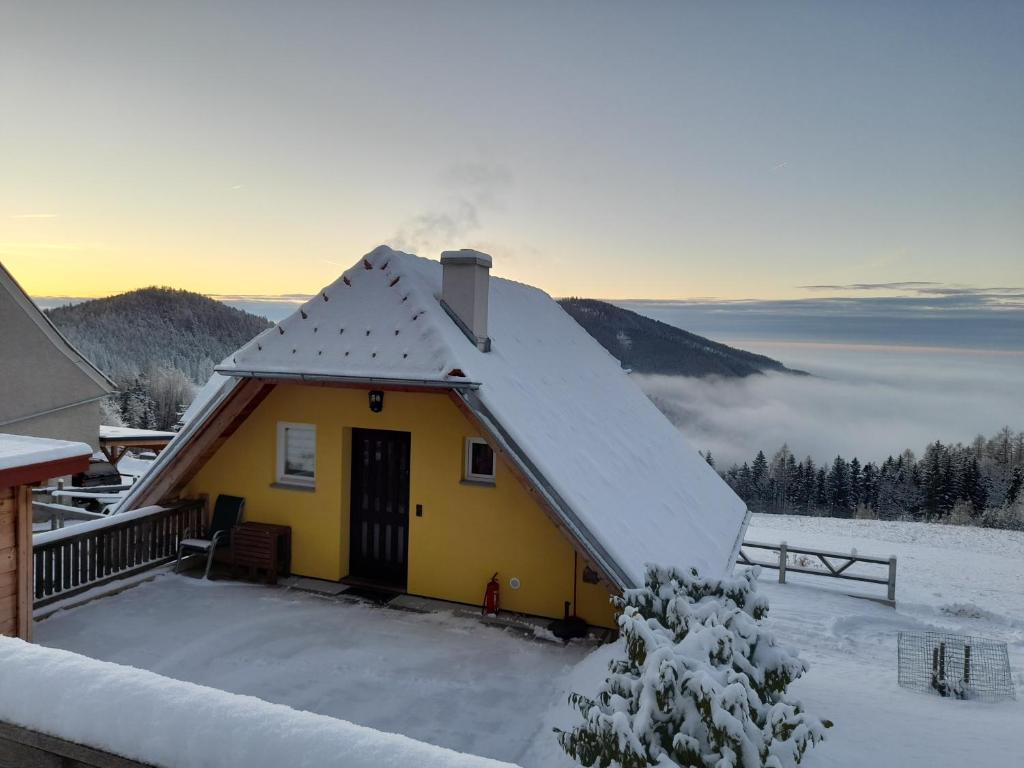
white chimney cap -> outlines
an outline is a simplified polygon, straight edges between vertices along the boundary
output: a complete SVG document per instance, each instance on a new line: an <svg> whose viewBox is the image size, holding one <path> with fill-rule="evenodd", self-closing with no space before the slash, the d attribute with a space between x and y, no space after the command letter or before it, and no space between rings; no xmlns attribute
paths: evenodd
<svg viewBox="0 0 1024 768"><path fill-rule="evenodd" d="M459 250L442 252L441 257L441 263L458 264L470 264L490 268L492 265L492 259L490 255L471 249L461 249Z"/></svg>

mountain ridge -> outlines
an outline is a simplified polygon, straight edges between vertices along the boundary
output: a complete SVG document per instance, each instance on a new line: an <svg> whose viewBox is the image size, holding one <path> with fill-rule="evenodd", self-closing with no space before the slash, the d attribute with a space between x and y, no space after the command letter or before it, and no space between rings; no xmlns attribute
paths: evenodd
<svg viewBox="0 0 1024 768"><path fill-rule="evenodd" d="M788 368L778 360L723 344L604 301L577 297L558 299L563 309L625 367L636 373L701 377L715 375L733 378L775 372L806 376L806 372Z"/></svg>
<svg viewBox="0 0 1024 768"><path fill-rule="evenodd" d="M76 347L114 380L121 384L154 368L167 367L180 370L195 384L203 384L223 358L272 324L266 318L230 307L219 301L191 291L154 286L45 310L45 314Z"/></svg>
<svg viewBox="0 0 1024 768"><path fill-rule="evenodd" d="M46 314L71 342L117 382L123 383L156 368L174 368L182 371L195 385L205 382L216 364L273 323L262 316L228 306L219 300L185 290L150 286L113 296L45 310ZM558 304L627 369L643 374L743 377L772 371L804 375L771 358L728 346L601 300L574 297L559 299Z"/></svg>

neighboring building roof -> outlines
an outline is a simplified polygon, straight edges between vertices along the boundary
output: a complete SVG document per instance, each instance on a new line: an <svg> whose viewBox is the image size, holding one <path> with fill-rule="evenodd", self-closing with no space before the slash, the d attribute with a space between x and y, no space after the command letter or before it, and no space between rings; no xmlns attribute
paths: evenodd
<svg viewBox="0 0 1024 768"><path fill-rule="evenodd" d="M497 437L570 531L620 587L640 585L646 562L696 567L708 575L719 575L730 567L743 529L746 506L625 373L617 362L543 291L493 276L489 282L489 353L472 344L440 305L442 264L380 246L291 315L228 357L216 371L227 376L398 383L455 389L473 414ZM211 415L233 384L211 385L208 399L184 430ZM169 461L175 443L157 461ZM160 472L159 462L145 480L150 481Z"/></svg>
<svg viewBox="0 0 1024 768"><path fill-rule="evenodd" d="M27 484L81 471L87 468L92 449L83 443L0 433L0 487Z"/></svg>
<svg viewBox="0 0 1024 768"><path fill-rule="evenodd" d="M176 433L167 431L131 428L122 426L99 425L99 438L103 441L159 440L168 440L174 437Z"/></svg>
<svg viewBox="0 0 1024 768"><path fill-rule="evenodd" d="M8 292L15 303L19 305L26 315L30 317L52 344L72 361L102 392L111 393L117 390L117 386L86 357L76 349L37 306L18 283L10 272L0 262L0 287Z"/></svg>
<svg viewBox="0 0 1024 768"><path fill-rule="evenodd" d="M126 458L129 449L154 449L158 451L167 446L177 433L173 432L132 428L120 426L99 425L99 445L102 456L114 466L120 468L121 461Z"/></svg>

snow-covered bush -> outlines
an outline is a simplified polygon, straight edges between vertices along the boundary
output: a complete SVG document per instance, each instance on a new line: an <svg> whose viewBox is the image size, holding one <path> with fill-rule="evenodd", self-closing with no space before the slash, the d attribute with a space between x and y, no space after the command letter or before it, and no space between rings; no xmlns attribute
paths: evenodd
<svg viewBox="0 0 1024 768"><path fill-rule="evenodd" d="M585 766L618 764L625 768L640 768L653 765L704 768L781 768L799 763L807 748L822 740L831 723L805 713L799 703L786 697L787 686L805 672L808 666L793 652L780 647L760 623L768 609L767 600L756 594L757 569L750 569L737 576L719 580L701 579L695 571L648 566L644 588L628 590L612 600L620 612L618 621L628 657L611 662L610 673L594 699L574 692L569 699L585 721L570 731L555 730L562 748Z"/></svg>

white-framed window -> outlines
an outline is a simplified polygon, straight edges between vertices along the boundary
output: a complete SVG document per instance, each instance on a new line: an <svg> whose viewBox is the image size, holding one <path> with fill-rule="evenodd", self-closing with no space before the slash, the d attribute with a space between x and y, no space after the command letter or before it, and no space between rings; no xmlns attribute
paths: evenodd
<svg viewBox="0 0 1024 768"><path fill-rule="evenodd" d="M279 422L277 436L277 481L282 484L301 485L311 487L315 485L316 462L316 429L314 425L297 423Z"/></svg>
<svg viewBox="0 0 1024 768"><path fill-rule="evenodd" d="M496 459L494 452L484 439L475 437L466 438L465 446L464 479L471 482L495 484Z"/></svg>

